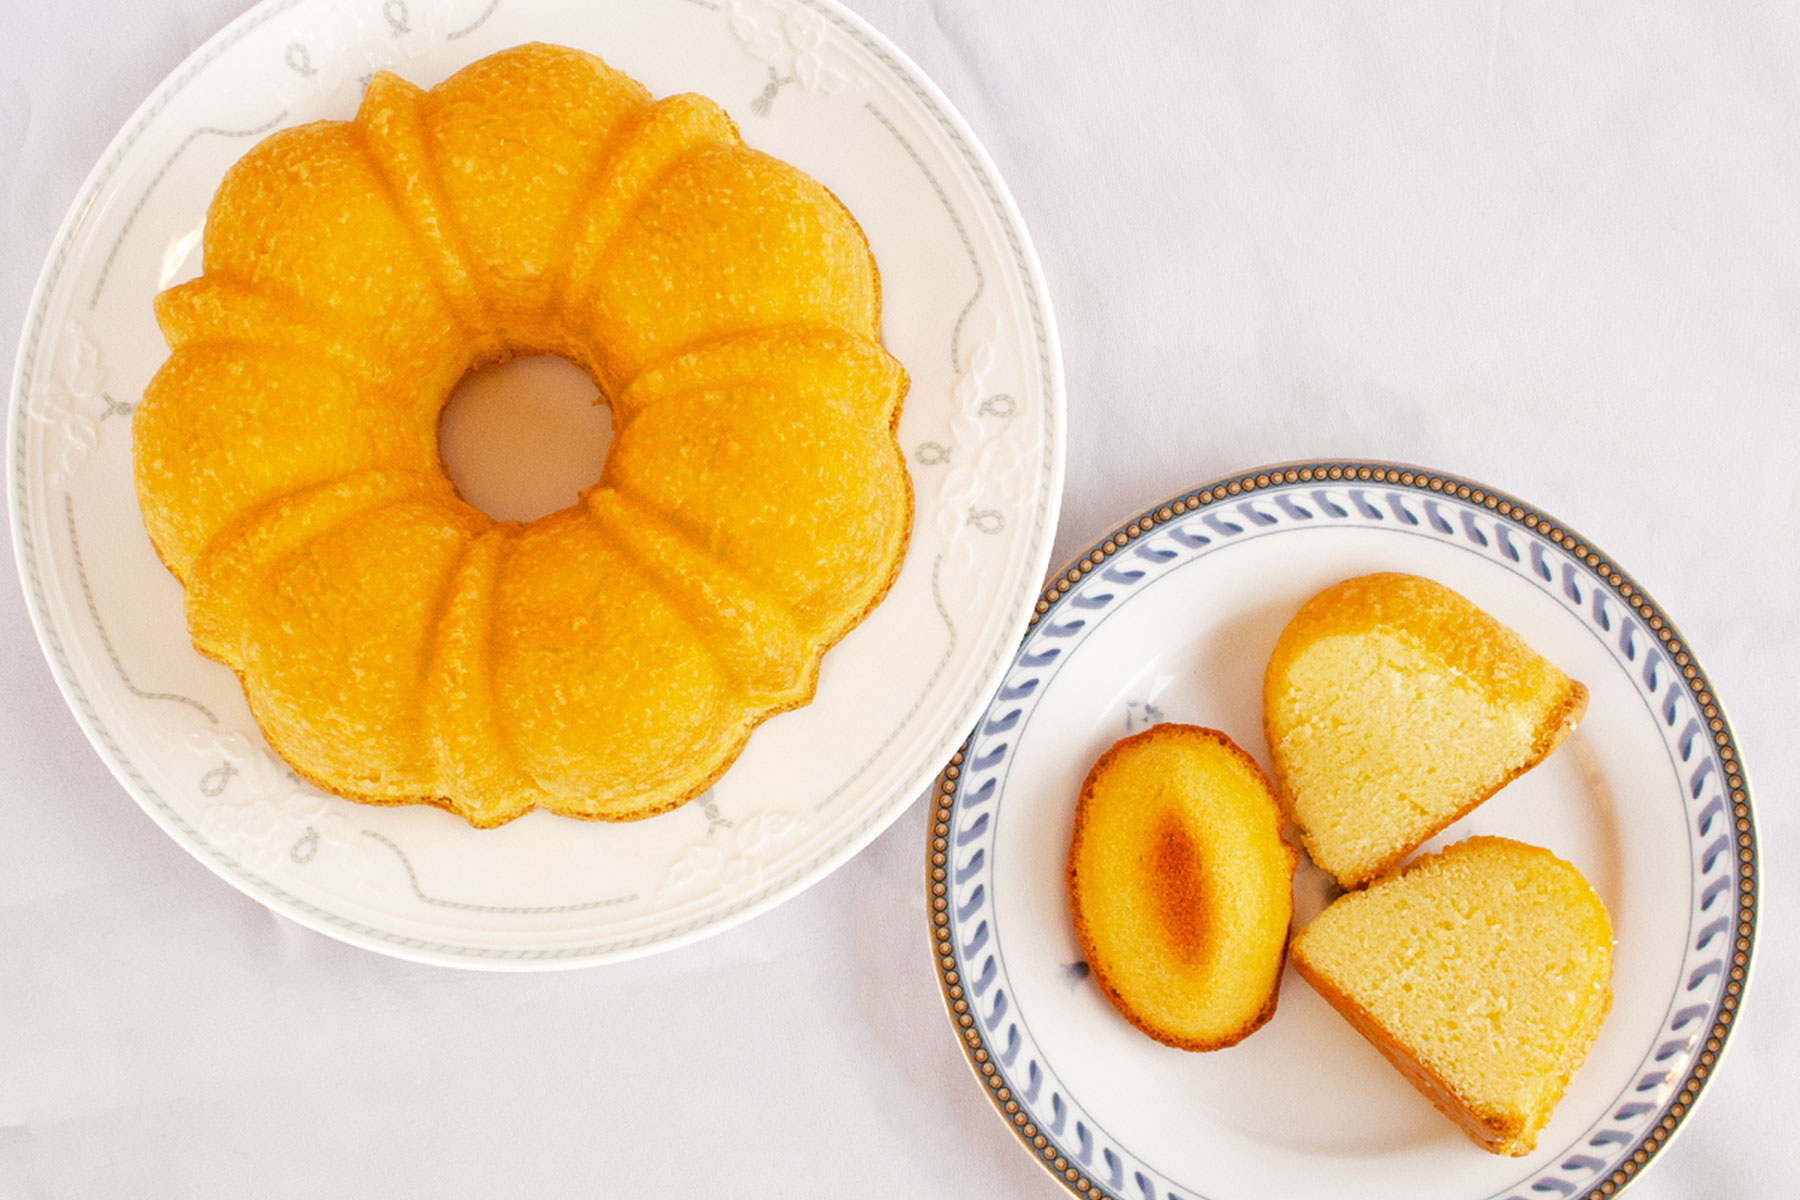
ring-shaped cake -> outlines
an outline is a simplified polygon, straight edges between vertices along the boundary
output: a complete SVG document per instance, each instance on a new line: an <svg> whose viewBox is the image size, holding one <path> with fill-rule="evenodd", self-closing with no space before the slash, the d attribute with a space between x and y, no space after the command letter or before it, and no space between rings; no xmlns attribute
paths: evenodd
<svg viewBox="0 0 1800 1200"><path fill-rule="evenodd" d="M907 374L880 344L878 271L857 222L820 183L745 144L719 107L693 94L654 101L639 83L585 52L534 43L484 58L427 92L386 73L374 75L355 120L298 126L268 137L228 172L206 217L203 275L157 297L157 316L172 351L134 415L134 467L140 505L154 548L183 586L194 645L235 670L266 740L300 774L333 793L366 803L437 803L484 827L536 808L610 821L647 817L698 795L725 771L761 720L811 699L822 654L870 612L897 576L912 518L911 488L895 435ZM459 497L439 458L438 423L450 391L470 370L535 353L561 355L587 371L611 406L616 436L598 480L574 505L528 524L494 521Z"/></svg>

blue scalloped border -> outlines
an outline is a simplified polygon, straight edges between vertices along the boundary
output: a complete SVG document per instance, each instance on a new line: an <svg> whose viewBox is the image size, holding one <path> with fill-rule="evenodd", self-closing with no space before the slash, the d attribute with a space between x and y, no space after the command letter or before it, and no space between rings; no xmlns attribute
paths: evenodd
<svg viewBox="0 0 1800 1200"><path fill-rule="evenodd" d="M1681 1125L1709 1079L1734 1023L1751 964L1758 910L1758 851L1748 785L1728 720L1683 638L1632 578L1569 528L1506 494L1439 472L1399 464L1327 461L1272 467L1214 482L1149 509L1096 544L1048 584L1013 664L990 707L938 780L927 857L928 910L944 999L971 1065L1001 1114L1033 1154L1072 1192L1091 1199L1202 1200L1140 1161L1088 1116L1057 1080L1008 996L1006 969L990 924L995 819L1015 745L1062 662L1124 600L1186 563L1226 545L1311 523L1400 530L1459 546L1504 565L1557 599L1594 632L1635 680L1685 785L1694 901L1678 989L1632 1086L1549 1167L1493 1195L1489 1200L1613 1195L1635 1178Z"/></svg>

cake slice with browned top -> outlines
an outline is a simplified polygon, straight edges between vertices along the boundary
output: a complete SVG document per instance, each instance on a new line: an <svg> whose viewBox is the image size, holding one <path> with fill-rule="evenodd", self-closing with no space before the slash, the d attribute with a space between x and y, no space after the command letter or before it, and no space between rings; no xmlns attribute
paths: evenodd
<svg viewBox="0 0 1800 1200"><path fill-rule="evenodd" d="M1448 587L1418 576L1388 573L1348 579L1309 599L1280 635L1264 676L1264 722L1280 797L1313 860L1346 887L1357 886L1383 872L1549 754L1572 730L1587 706L1587 691L1500 623Z"/></svg>
<svg viewBox="0 0 1800 1200"><path fill-rule="evenodd" d="M1515 1156L1529 1153L1600 1029L1611 1002L1612 930L1606 907L1577 869L1543 849L1500 837L1473 837L1335 901L1296 936L1289 948L1296 970L1425 1095L1485 1150Z"/></svg>

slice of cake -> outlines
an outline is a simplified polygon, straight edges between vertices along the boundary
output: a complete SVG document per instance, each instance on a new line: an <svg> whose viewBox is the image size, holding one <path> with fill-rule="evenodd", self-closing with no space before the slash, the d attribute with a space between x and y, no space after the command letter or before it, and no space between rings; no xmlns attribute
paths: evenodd
<svg viewBox="0 0 1800 1200"><path fill-rule="evenodd" d="M1359 885L1397 864L1418 846L1538 762L1567 736L1586 709L1587 691L1461 595L1433 581L1403 574L1373 574L1341 582L1308 600L1278 638L1264 681L1264 723L1280 795L1314 861L1347 888Z"/></svg>
<svg viewBox="0 0 1800 1200"><path fill-rule="evenodd" d="M1281 840L1281 816L1268 781L1254 761L1221 732L1193 726L1162 724L1115 744L1088 774L1078 801L1066 875L1075 927L1095 981L1122 1015L1156 1040L1187 1050L1210 1050L1232 1045L1262 1025L1274 1011L1292 910L1292 879L1298 853Z"/></svg>
<svg viewBox="0 0 1800 1200"><path fill-rule="evenodd" d="M1578 870L1546 850L1503 838L1473 837L1335 901L1296 936L1289 951L1298 972L1421 1091L1483 1148L1502 1155L1527 1155L1596 1036L1611 1003L1612 929L1605 906Z"/></svg>

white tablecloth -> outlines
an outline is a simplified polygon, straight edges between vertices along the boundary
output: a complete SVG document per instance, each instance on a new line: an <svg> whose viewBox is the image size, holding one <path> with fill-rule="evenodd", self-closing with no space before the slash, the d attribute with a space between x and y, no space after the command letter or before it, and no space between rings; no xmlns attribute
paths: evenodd
<svg viewBox="0 0 1800 1200"><path fill-rule="evenodd" d="M1605 545L1680 623L1729 708L1749 766L1768 871L1758 970L1731 1049L1694 1118L1631 1194L1639 1200L1789 1196L1800 1171L1789 1119L1800 1102L1800 1056L1783 1030L1800 1012L1792 923L1800 753L1791 718L1800 653L1800 20L1792 4L1228 4L1158 0L1071 6L857 0L853 5L934 77L992 153L1035 238L1059 318L1068 377L1069 466L1056 562L1154 499L1248 465L1331 455L1416 461L1488 482L1539 504ZM544 975L489 975L413 965L340 944L273 915L217 879L160 832L111 778L62 705L15 586L0 588L0 787L0 1196L1060 1195L993 1114L946 1025L924 932L922 805L831 878L772 913L699 945L620 966ZM57 223L110 138L162 77L244 7L243 0L69 0L12 7L0 30L0 343L14 344Z"/></svg>

